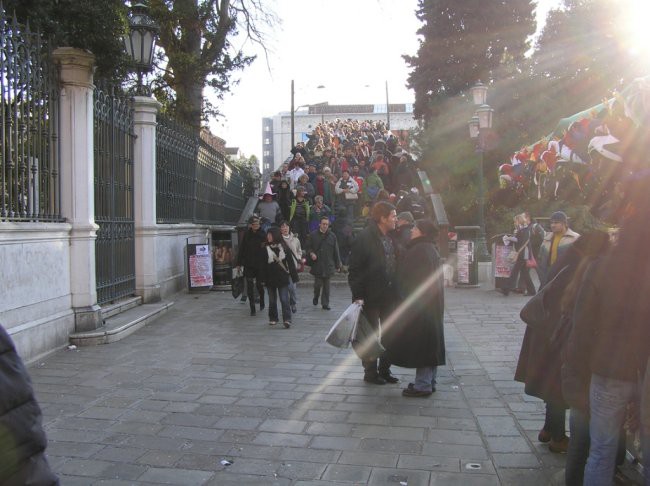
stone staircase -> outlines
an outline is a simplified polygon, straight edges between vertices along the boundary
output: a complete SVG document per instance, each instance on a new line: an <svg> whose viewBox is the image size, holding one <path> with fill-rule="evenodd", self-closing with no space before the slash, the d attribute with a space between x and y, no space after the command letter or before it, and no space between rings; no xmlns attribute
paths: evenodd
<svg viewBox="0 0 650 486"><path fill-rule="evenodd" d="M111 343L121 340L154 320L168 310L174 303L169 301L165 301L149 304L142 304L142 297L129 297L112 304L102 306L101 310L103 325L97 329L90 331L74 333L69 336L70 344L78 346L88 346Z"/></svg>

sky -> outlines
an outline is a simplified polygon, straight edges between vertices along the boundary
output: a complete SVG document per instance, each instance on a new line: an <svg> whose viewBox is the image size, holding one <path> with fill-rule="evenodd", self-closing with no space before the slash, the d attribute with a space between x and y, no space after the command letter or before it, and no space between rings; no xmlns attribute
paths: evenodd
<svg viewBox="0 0 650 486"><path fill-rule="evenodd" d="M328 102L332 104L361 103L386 104L386 83L390 103L412 103L415 95L406 86L409 69L401 55L416 55L419 44L416 32L421 25L415 15L418 0L265 0L263 5L271 7L281 22L272 32L267 32L269 52L268 64L261 48L250 44L244 46L246 54L258 54L258 58L244 71L235 73L235 78L241 80L219 105L225 117L210 121L210 129L217 135L225 139L228 147L238 147L247 156L256 155L261 161L262 147L262 118L291 110L291 79L295 87L294 98L295 106ZM540 0L540 12L544 13L558 0Z"/></svg>

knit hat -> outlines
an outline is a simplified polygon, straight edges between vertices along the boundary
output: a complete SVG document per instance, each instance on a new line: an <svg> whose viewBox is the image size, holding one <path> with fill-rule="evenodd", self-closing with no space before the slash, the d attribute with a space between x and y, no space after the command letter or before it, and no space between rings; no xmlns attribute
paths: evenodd
<svg viewBox="0 0 650 486"><path fill-rule="evenodd" d="M553 222L560 222L566 224L567 224L568 220L568 216L562 211L555 211L550 217L550 221Z"/></svg>
<svg viewBox="0 0 650 486"><path fill-rule="evenodd" d="M413 215L408 211L404 211L406 212L402 212L397 216L397 220L407 221L410 224L414 224L415 222Z"/></svg>

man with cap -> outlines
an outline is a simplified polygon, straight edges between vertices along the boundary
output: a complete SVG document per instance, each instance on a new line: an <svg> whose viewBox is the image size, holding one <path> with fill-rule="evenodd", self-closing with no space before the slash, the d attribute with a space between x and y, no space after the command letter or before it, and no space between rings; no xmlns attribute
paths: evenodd
<svg viewBox="0 0 650 486"><path fill-rule="evenodd" d="M390 232L394 242L400 249L404 247L411 238L411 231L415 225L415 221L413 216L409 211L405 211L398 214L397 217L396 227L394 231Z"/></svg>
<svg viewBox="0 0 650 486"><path fill-rule="evenodd" d="M580 235L568 228L568 216L562 211L555 211L550 218L550 226L551 232L546 234L543 241L539 252L538 267L538 272L540 280L540 288L546 283L549 270L554 263L561 257L571 244L575 242Z"/></svg>

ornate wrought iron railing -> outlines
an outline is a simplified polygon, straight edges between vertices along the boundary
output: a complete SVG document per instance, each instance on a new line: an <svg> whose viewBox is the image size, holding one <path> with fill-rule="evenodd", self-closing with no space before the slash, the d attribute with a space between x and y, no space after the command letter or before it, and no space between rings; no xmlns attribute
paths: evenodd
<svg viewBox="0 0 650 486"><path fill-rule="evenodd" d="M0 7L0 221L43 221L62 222L60 194L60 170L58 136L58 78L52 57L49 42L45 42L40 34L30 31L29 25L23 26L14 18L8 17Z"/></svg>
<svg viewBox="0 0 650 486"><path fill-rule="evenodd" d="M133 130L133 107L131 98L112 87L102 86L94 91L94 174L95 220L99 227L95 244L96 248L96 283L98 303L103 304L133 294L135 290L135 240L133 188L133 146L135 137Z"/></svg>
<svg viewBox="0 0 650 486"><path fill-rule="evenodd" d="M233 224L237 222L246 202L243 178L239 171L230 164L222 153L200 138L196 132L163 116L159 116L158 120L156 149L157 159L157 222L162 223L172 223L189 222L205 224Z"/></svg>

